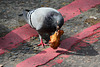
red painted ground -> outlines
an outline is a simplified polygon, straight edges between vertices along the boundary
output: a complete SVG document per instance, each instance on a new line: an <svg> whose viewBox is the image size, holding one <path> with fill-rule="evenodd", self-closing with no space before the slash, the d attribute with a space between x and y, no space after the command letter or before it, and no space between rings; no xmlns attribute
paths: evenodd
<svg viewBox="0 0 100 67"><path fill-rule="evenodd" d="M94 7L99 4L100 4L100 0L75 0L75 1L68 5L63 7L57 11L61 12L61 13L64 17L65 22L66 21L82 13L80 11L84 12L88 10L93 7Z"/></svg>
<svg viewBox="0 0 100 67"><path fill-rule="evenodd" d="M47 49L32 57L31 57L24 61L18 64L16 67L33 67L44 64L50 60L52 60L52 59L65 51L67 51L71 46L76 44L77 43L82 39L84 38L92 35L96 33L92 32L99 27L100 27L100 23L97 25L95 25L91 27L86 29L82 32L78 34L73 37L71 37L62 41L61 44L62 46L56 50L54 50L51 48L47 48ZM30 28L31 27L27 24L14 30L7 34L5 37L1 38L0 39L0 54L3 54L5 51L5 49L11 49L15 47L16 47L16 45L24 40L25 40L33 36L37 36L37 32L34 29ZM65 19L64 20L66 21L82 13L79 11L84 11L82 12L86 11L91 8L97 5L98 4L100 4L100 0L75 0L75 1L68 5L58 10L59 11L61 12Z"/></svg>
<svg viewBox="0 0 100 67"><path fill-rule="evenodd" d="M18 43L22 42L22 41L27 39L33 36L37 36L38 35L36 31L29 26L27 23L26 25L25 25L14 30L9 33L5 36L1 38L0 39L0 54L3 54L4 53L6 49L11 49L16 47L17 44L18 46Z"/></svg>
<svg viewBox="0 0 100 67"><path fill-rule="evenodd" d="M69 50L71 46L77 44L78 43L83 39L87 37L89 37L95 34L100 32L100 30L96 30L99 28L100 28L100 23L97 24L92 26L84 30L80 33L72 37L66 39L61 42L61 46L56 50L52 49L53 48L48 48L36 55L27 59L24 61L18 64L16 67L35 67L46 63L54 58L59 55L68 51L68 48Z"/></svg>

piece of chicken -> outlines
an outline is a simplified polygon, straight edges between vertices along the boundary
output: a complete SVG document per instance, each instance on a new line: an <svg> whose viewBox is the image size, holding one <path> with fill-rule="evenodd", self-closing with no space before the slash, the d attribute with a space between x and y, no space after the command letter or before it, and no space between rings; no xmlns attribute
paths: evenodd
<svg viewBox="0 0 100 67"><path fill-rule="evenodd" d="M64 31L63 30L59 30L57 31L52 35L50 36L50 40L49 41L50 47L54 48L52 49L57 49L60 44L60 38L62 34L63 36Z"/></svg>

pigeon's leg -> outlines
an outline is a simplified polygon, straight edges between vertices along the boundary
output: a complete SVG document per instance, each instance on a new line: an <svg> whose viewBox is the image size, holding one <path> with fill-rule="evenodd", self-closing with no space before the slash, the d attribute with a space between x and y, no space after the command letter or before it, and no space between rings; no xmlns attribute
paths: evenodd
<svg viewBox="0 0 100 67"><path fill-rule="evenodd" d="M41 43L37 45L40 46L41 44L44 48L44 45L48 45L44 43L43 42L42 37L39 33L40 42Z"/></svg>

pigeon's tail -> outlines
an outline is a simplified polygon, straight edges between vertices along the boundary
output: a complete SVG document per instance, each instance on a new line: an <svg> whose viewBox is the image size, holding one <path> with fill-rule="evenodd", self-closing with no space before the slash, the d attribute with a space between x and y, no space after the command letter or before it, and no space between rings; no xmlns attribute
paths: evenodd
<svg viewBox="0 0 100 67"><path fill-rule="evenodd" d="M23 9L23 14L24 18L28 23L28 15L27 15L30 10L25 9L24 11Z"/></svg>
<svg viewBox="0 0 100 67"><path fill-rule="evenodd" d="M23 16L23 15L25 11L28 12L31 10L26 9L22 11L24 12L21 14L19 14L19 16Z"/></svg>
<svg viewBox="0 0 100 67"><path fill-rule="evenodd" d="M31 20L30 19L31 14L35 11L34 10L30 10L26 9L22 11L24 12L18 16L24 16L24 18L26 21L27 22L29 21L27 20Z"/></svg>

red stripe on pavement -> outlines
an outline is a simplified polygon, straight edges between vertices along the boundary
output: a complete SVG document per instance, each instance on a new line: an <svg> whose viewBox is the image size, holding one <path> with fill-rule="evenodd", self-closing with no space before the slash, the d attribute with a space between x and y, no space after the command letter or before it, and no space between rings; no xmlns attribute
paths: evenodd
<svg viewBox="0 0 100 67"><path fill-rule="evenodd" d="M6 52L8 52L2 49L0 49L0 55Z"/></svg>
<svg viewBox="0 0 100 67"><path fill-rule="evenodd" d="M15 46L19 44L18 43L22 42L22 41L27 39L33 36L37 36L39 34L27 24L14 30L9 33L5 36L1 38L0 39L0 54L3 54L5 51L5 49L11 49L15 47L17 47Z"/></svg>
<svg viewBox="0 0 100 67"><path fill-rule="evenodd" d="M27 59L24 61L23 61L16 66L17 67L35 67L46 63L54 58L59 55L63 53L64 52L65 52L69 49L70 49L71 46L76 44L82 40L83 39L87 37L91 36L96 33L100 32L100 30L98 31L94 31L99 28L100 28L100 23L97 24L92 26L84 30L80 33L72 37L66 39L62 41L60 46L57 50L51 49L53 48L48 48L36 55Z"/></svg>
<svg viewBox="0 0 100 67"><path fill-rule="evenodd" d="M88 10L93 7L94 7L99 4L100 4L100 0L75 0L75 1L68 5L63 7L62 8L58 10L64 17L65 22L66 21L80 14L81 14L81 10L83 12Z"/></svg>

